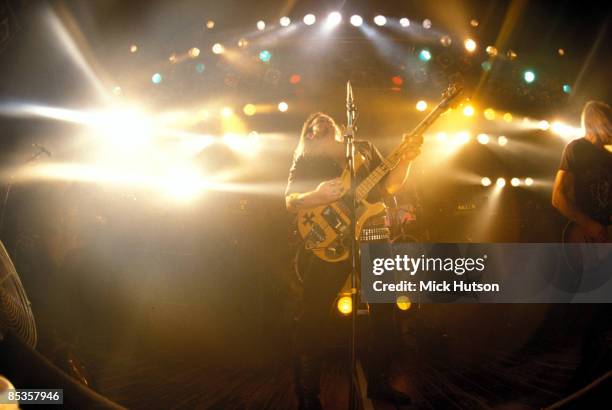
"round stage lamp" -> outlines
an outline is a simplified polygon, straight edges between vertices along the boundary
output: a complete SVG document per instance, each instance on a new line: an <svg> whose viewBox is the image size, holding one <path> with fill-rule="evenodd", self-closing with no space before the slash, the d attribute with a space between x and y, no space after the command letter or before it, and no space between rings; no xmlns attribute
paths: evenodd
<svg viewBox="0 0 612 410"><path fill-rule="evenodd" d="M363 21L362 17L358 15L353 15L352 17L351 15L350 22L352 26L358 27L362 25Z"/></svg>
<svg viewBox="0 0 612 410"><path fill-rule="evenodd" d="M344 315L349 315L352 311L352 300L350 295L346 295L339 298L337 303L337 307L338 311Z"/></svg>
<svg viewBox="0 0 612 410"><path fill-rule="evenodd" d="M385 16L381 15L378 15L374 17L374 23L378 26L383 26L386 24L387 20Z"/></svg>
<svg viewBox="0 0 612 410"><path fill-rule="evenodd" d="M308 25L308 26L312 25L316 22L316 18L315 15L311 14L308 14L304 16L303 20L304 24Z"/></svg>

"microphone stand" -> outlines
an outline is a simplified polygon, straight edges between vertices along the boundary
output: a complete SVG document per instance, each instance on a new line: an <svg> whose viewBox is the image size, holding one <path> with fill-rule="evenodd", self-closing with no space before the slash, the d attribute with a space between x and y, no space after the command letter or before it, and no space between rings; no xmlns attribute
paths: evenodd
<svg viewBox="0 0 612 410"><path fill-rule="evenodd" d="M347 81L347 98L346 102L347 114L347 125L345 133L346 155L346 161L350 177L350 194L352 198L352 204L350 212L350 224L351 244L350 248L351 262L351 273L350 271L352 309L351 314L351 331L349 351L350 368L349 375L349 410L354 410L356 407L356 362L357 340L357 317L358 297L357 280L358 252L359 250L356 235L356 220L357 200L356 196L357 182L355 166L355 146L354 142L356 129L355 124L356 113L350 81Z"/></svg>

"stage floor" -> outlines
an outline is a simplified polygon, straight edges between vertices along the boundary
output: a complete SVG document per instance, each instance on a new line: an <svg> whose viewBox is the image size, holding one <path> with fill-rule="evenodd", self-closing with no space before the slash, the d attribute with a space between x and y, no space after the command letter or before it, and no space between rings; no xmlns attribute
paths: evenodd
<svg viewBox="0 0 612 410"><path fill-rule="evenodd" d="M91 345L81 353L93 378L98 391L120 404L132 409L166 408L172 409L290 409L298 407L293 391L292 368L288 357L269 358L263 363L240 366L224 366L222 357L206 359L204 355L190 359L174 357L171 353L156 353L135 349L124 351L93 349ZM488 351L478 364L469 366L453 364L427 356L415 357L406 354L394 364L393 383L396 387L409 393L413 400L412 409L488 409L519 409L540 408L562 398L578 361L577 345L553 346L529 346L517 354L497 354ZM321 398L325 409L346 409L348 386L346 374L340 355L329 357L321 382ZM387 403L374 402L374 409L396 408Z"/></svg>

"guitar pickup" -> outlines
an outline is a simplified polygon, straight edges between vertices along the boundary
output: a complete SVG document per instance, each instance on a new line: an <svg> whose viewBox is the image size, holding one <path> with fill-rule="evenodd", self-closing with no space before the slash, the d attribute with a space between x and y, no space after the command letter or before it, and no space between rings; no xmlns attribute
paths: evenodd
<svg viewBox="0 0 612 410"><path fill-rule="evenodd" d="M324 231L318 224L313 224L305 239L307 249L311 249L317 247L317 245L325 240L326 236Z"/></svg>
<svg viewBox="0 0 612 410"><path fill-rule="evenodd" d="M345 225L343 221L335 210L331 207L326 207L321 214L327 223L334 231L341 234L344 230Z"/></svg>

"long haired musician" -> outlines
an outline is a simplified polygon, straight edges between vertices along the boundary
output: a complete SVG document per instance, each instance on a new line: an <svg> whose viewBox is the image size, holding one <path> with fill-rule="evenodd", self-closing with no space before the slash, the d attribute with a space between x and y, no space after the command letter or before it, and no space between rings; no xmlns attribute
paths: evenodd
<svg viewBox="0 0 612 410"><path fill-rule="evenodd" d="M576 224L582 232L586 240L592 242L605 242L611 240L607 236L606 227L612 224L612 153L608 150L612 142L612 112L609 105L596 101L589 101L583 109L581 118L585 136L568 143L564 150L553 188L552 203L561 213Z"/></svg>
<svg viewBox="0 0 612 410"><path fill-rule="evenodd" d="M552 203L570 222L564 233L564 241L573 242L612 242L610 234L612 222L612 111L609 105L596 101L589 101L583 109L581 118L585 136L568 143L563 153L553 190ZM602 304L586 306L591 313L585 316L586 326L582 350L582 359L571 384L574 391L583 387L612 368L612 304Z"/></svg>
<svg viewBox="0 0 612 410"><path fill-rule="evenodd" d="M324 260L302 247L303 256L300 275L303 281L303 294L297 322L295 352L295 387L301 409L320 408L319 388L322 357L327 347L326 342L334 331L331 320L334 310L334 302L350 271L350 258L333 262ZM320 112L309 116L303 125L299 142L295 151L286 189L286 206L289 212L295 213L336 202L346 193L347 187L341 178L345 165L345 146L340 129L331 116ZM371 308L372 330L368 341L372 355L370 364L366 366L368 375L368 393L371 398L377 398L406 404L410 400L405 394L394 389L388 383L388 367L391 357L397 350L398 339L393 332L394 327L389 305L374 304ZM391 195L401 189L408 176L411 161L420 154L419 146L415 145L413 149L405 152L399 164L371 190L367 198L369 202L382 201L383 197ZM378 150L369 142L356 140L355 145L356 154L363 163L357 169L357 183L384 161ZM388 232L383 216L372 218L364 230L371 232ZM296 224L308 224L312 222L307 211ZM377 240L385 235L376 235Z"/></svg>

